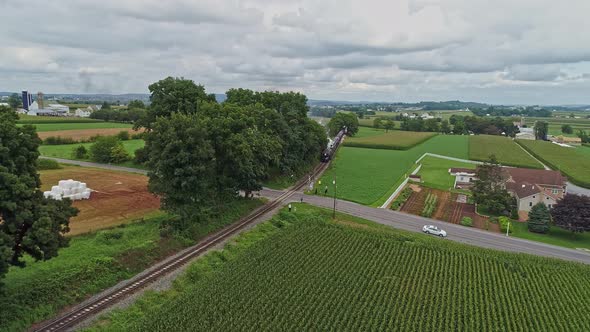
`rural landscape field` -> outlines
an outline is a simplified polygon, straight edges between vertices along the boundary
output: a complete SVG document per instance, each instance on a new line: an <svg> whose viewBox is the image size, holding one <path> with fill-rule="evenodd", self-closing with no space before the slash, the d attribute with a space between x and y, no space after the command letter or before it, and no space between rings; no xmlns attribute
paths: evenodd
<svg viewBox="0 0 590 332"><path fill-rule="evenodd" d="M214 253L192 266L171 291L161 294L151 293L130 309L118 312L100 321L91 331L109 331L124 330L137 331L169 329L224 330L242 329L247 330L400 330L405 331L428 330L585 330L590 328L590 322L583 313L587 308L583 299L589 295L587 287L589 271L587 266L528 256L475 248L398 231L344 215L331 220L330 212L299 205L295 215L285 211L271 221L240 237L235 244L219 253Z"/></svg>
<svg viewBox="0 0 590 332"><path fill-rule="evenodd" d="M0 332L259 331L590 332L590 46L589 1L436 1L421 0L267 1L34 1L0 0L0 167Z"/></svg>

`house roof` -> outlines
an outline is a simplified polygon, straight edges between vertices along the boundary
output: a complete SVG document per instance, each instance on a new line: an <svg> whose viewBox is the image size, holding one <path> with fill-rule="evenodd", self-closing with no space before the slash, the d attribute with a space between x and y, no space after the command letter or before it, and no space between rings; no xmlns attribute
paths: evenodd
<svg viewBox="0 0 590 332"><path fill-rule="evenodd" d="M473 169L463 168L450 168L449 172L452 173L465 173L474 174L477 172Z"/></svg>
<svg viewBox="0 0 590 332"><path fill-rule="evenodd" d="M508 182L514 182L518 184L524 183L544 185L559 186L564 186L567 180L559 171L547 170L540 170L517 168L505 168L505 170L508 174L510 178L509 178Z"/></svg>
<svg viewBox="0 0 590 332"><path fill-rule="evenodd" d="M523 182L521 183L507 182L506 187L507 190L512 191L520 198L523 198L528 197L532 195L537 194L542 192L541 188L540 188L534 184Z"/></svg>

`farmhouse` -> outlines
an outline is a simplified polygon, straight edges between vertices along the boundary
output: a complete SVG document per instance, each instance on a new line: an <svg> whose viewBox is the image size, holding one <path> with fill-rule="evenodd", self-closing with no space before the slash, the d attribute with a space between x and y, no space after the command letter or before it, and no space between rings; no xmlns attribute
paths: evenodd
<svg viewBox="0 0 590 332"><path fill-rule="evenodd" d="M554 205L566 194L567 179L561 175L560 171L546 170L540 170L517 168L509 168L504 168L505 187L510 194L516 198L519 214L522 219L526 219L530 210L538 203L543 203L549 207ZM473 182L477 179L475 170L460 168L450 168L449 173L455 177L455 188L461 189L470 188Z"/></svg>

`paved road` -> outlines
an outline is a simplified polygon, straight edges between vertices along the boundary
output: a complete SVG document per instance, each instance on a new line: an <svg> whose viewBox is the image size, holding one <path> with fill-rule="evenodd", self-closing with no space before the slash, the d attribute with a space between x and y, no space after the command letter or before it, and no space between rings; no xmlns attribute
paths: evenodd
<svg viewBox="0 0 590 332"><path fill-rule="evenodd" d="M40 156L40 158L54 160L60 163L80 166L87 167L99 168L103 169L135 173L146 175L148 171L140 169L119 166L107 164L88 162L82 161L57 158L50 157Z"/></svg>
<svg viewBox="0 0 590 332"><path fill-rule="evenodd" d="M577 186L570 182L568 182L567 185L567 193L577 194L579 195L590 196L590 189L582 188L584 187Z"/></svg>
<svg viewBox="0 0 590 332"><path fill-rule="evenodd" d="M386 209L373 208L346 201L337 200L336 210L341 212L407 231L420 232L423 225L434 225L446 230L448 234L447 239L463 243L486 248L537 255L590 264L590 253L579 250L569 249L507 236L497 233L493 233L482 230L466 227ZM313 196L301 194L296 194L292 196L293 201L299 201L302 197L304 202L317 206L331 209L333 205L333 199L328 197ZM281 191L266 189L260 192L263 197L273 198L280 195Z"/></svg>

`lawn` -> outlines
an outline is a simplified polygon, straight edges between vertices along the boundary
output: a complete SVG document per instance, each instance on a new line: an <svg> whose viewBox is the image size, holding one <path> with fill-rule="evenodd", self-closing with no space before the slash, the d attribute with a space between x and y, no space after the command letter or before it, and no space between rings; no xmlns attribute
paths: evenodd
<svg viewBox="0 0 590 332"><path fill-rule="evenodd" d="M436 135L436 133L424 132L416 132L393 130L387 132L374 129L365 128L361 127L362 131L361 136L357 137L347 137L344 142L344 146L370 148L377 149L406 150Z"/></svg>
<svg viewBox="0 0 590 332"><path fill-rule="evenodd" d="M512 236L525 239L574 249L581 248L590 249L590 232L583 233L575 235L571 232L555 226L551 226L549 233L545 234L534 233L528 231L528 227L526 222L512 222L513 231Z"/></svg>
<svg viewBox="0 0 590 332"><path fill-rule="evenodd" d="M469 159L480 161L488 161L491 155L495 155L498 161L503 165L528 168L543 169L542 165L540 164L511 139L503 136L479 135L469 137Z"/></svg>
<svg viewBox="0 0 590 332"><path fill-rule="evenodd" d="M470 163L466 163L428 156L421 160L422 167L418 173L422 178L424 184L429 187L447 191L453 189L455 177L449 174L449 169L455 167L475 169L477 165Z"/></svg>
<svg viewBox="0 0 590 332"><path fill-rule="evenodd" d="M573 183L590 189L590 148L582 146L575 148L566 148L550 142L526 140L517 140L518 143L525 148L540 160L552 168L561 171Z"/></svg>
<svg viewBox="0 0 590 332"><path fill-rule="evenodd" d="M338 184L337 197L367 205L377 205L384 202L395 189L400 181L415 165L415 161L427 152L464 159L468 157L468 136L437 135L432 138L410 149L404 151L373 149L350 147L341 147L330 167L324 174L322 184L331 183L335 177ZM330 185L329 192L333 190Z"/></svg>
<svg viewBox="0 0 590 332"><path fill-rule="evenodd" d="M329 211L296 204L297 213L284 212L244 234L221 252L213 252L191 265L169 291L147 293L129 308L116 311L98 321L91 331L400 331L590 331L590 287L590 266L540 257L498 251L460 244L420 234L404 232L341 214L333 221Z"/></svg>
<svg viewBox="0 0 590 332"><path fill-rule="evenodd" d="M31 125L35 126L38 132L58 131L71 130L96 129L117 128L131 128L134 126L131 124L111 122L90 122L88 123L32 123Z"/></svg>
<svg viewBox="0 0 590 332"><path fill-rule="evenodd" d="M80 143L76 144L54 145L43 145L39 146L39 151L42 156L66 159L76 160L72 154L74 149L79 146L83 144L88 150L93 143ZM132 140L122 141L123 145L132 158L134 157L134 154L137 149L141 148L145 145L145 141L138 139L136 140ZM140 168L140 166L132 162L134 161L128 161L119 165L131 167ZM92 161L89 159L78 159L84 161Z"/></svg>
<svg viewBox="0 0 590 332"><path fill-rule="evenodd" d="M36 116L24 115L20 114L18 122L20 124L28 124L51 123L89 123L104 122L103 120L87 118L71 117L62 117L40 116Z"/></svg>
<svg viewBox="0 0 590 332"><path fill-rule="evenodd" d="M3 281L5 293L0 293L0 331L25 331L35 322L52 317L60 310L98 292L114 285L120 281L129 278L161 259L201 239L206 235L238 219L263 203L256 200L241 200L228 205L224 215L208 224L199 225L194 232L195 239L183 239L172 237L160 238L160 222L170 218L164 214L119 227L71 238L69 247L60 250L59 256L48 261L36 262L29 259L25 268L11 268Z"/></svg>

